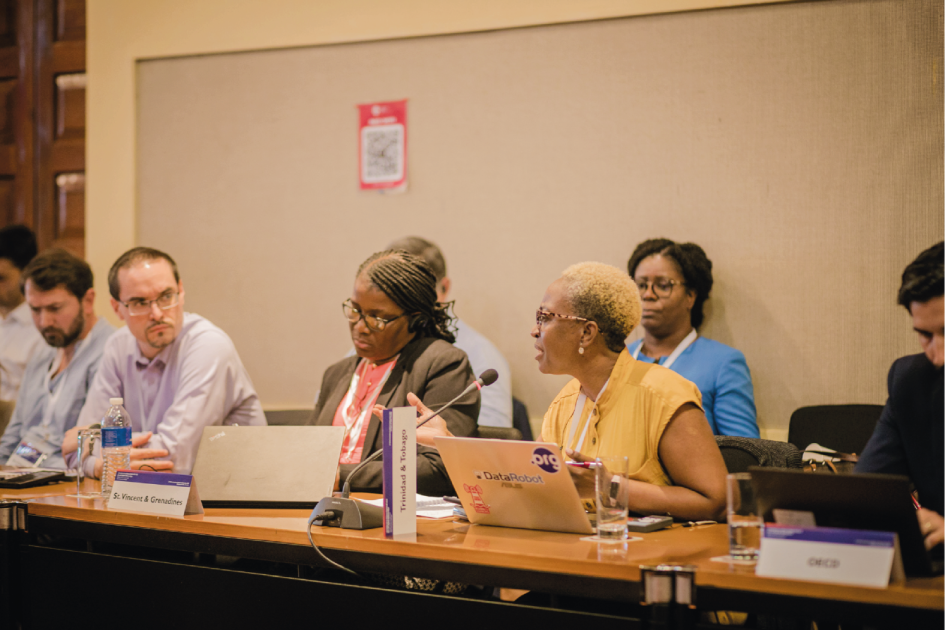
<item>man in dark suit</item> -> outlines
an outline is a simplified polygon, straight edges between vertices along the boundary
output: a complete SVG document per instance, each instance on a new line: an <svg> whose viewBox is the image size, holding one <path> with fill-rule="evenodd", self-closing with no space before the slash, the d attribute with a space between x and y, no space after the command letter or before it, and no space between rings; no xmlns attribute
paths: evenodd
<svg viewBox="0 0 945 630"><path fill-rule="evenodd" d="M888 377L889 397L878 424L856 467L857 472L900 474L909 476L918 491L918 499L922 506L917 513L927 549L940 548L945 534L945 523L942 516L945 500L943 450L943 367L945 363L945 316L943 292L943 243L940 242L920 254L904 271L897 301L910 312L914 329L918 334L924 353L900 358L893 364Z"/></svg>

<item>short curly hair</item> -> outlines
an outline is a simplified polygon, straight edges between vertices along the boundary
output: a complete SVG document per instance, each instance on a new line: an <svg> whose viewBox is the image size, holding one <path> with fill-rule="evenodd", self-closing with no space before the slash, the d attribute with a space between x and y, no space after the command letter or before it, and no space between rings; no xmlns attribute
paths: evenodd
<svg viewBox="0 0 945 630"><path fill-rule="evenodd" d="M561 274L565 284L565 296L576 315L596 322L608 348L616 353L624 349L626 339L639 323L641 318L641 304L637 286L629 276L616 267L598 262L582 262L570 266Z"/></svg>
<svg viewBox="0 0 945 630"><path fill-rule="evenodd" d="M684 243L680 244L666 238L648 239L637 245L628 262L628 272L632 278L641 261L653 255L659 255L672 259L679 268L687 287L695 292L696 296L690 315L692 328L699 329L704 320L703 305L708 298L713 285L712 264L701 247L694 243Z"/></svg>

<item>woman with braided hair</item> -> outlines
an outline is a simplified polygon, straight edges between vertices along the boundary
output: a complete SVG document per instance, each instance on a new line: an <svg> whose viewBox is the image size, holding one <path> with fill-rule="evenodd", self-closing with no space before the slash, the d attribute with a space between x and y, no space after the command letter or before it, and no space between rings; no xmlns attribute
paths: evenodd
<svg viewBox="0 0 945 630"><path fill-rule="evenodd" d="M630 343L629 352L638 361L660 364L676 372L695 384L701 392L704 413L714 434L759 438L751 376L743 353L726 345L699 335L698 331L704 319L703 308L713 285L712 264L701 247L693 243L680 244L664 238L645 240L636 247L628 262L628 272L638 286L642 307L643 339Z"/></svg>
<svg viewBox="0 0 945 630"><path fill-rule="evenodd" d="M346 430L340 462L340 484L344 483L355 466L381 447L380 421L373 412L375 407L416 406L421 413L445 404L475 380L465 353L453 346L452 318L448 305L436 302L436 279L434 273L422 259L400 250L391 250L373 254L359 267L351 297L342 304L356 354L328 367L324 375L311 424L325 426L343 426ZM437 449L419 444L417 455L418 493L429 495L453 494L453 490ZM474 390L441 415L445 424L438 431L467 437L474 433L480 405L479 391ZM382 484L381 462L371 462L349 481L353 491L380 492Z"/></svg>

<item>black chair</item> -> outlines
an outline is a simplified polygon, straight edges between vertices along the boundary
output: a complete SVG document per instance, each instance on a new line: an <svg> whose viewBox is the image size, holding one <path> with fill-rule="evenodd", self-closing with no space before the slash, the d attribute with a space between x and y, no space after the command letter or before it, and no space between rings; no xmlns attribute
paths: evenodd
<svg viewBox="0 0 945 630"><path fill-rule="evenodd" d="M534 440L527 409L523 402L513 397L512 401L513 405L513 426L520 431L522 437L518 438L530 441Z"/></svg>
<svg viewBox="0 0 945 630"><path fill-rule="evenodd" d="M729 473L747 472L750 466L757 466L787 468L802 468L801 452L791 443L734 436L714 436L718 445Z"/></svg>
<svg viewBox="0 0 945 630"><path fill-rule="evenodd" d="M789 425L788 441L799 449L803 449L813 443L845 453L862 453L875 428L883 409L883 405L857 404L848 405L828 405L801 407L792 414Z"/></svg>
<svg viewBox="0 0 945 630"><path fill-rule="evenodd" d="M522 433L516 428L482 426L478 426L476 432L475 437L487 439L516 440L522 440Z"/></svg>
<svg viewBox="0 0 945 630"><path fill-rule="evenodd" d="M264 411L268 425L273 426L306 426L313 413L313 409L293 409L291 410L276 410Z"/></svg>

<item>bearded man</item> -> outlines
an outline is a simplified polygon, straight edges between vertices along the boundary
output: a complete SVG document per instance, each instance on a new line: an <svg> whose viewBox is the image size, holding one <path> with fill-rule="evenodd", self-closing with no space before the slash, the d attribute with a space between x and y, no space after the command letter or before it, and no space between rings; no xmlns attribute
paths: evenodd
<svg viewBox="0 0 945 630"><path fill-rule="evenodd" d="M22 271L21 282L34 325L47 344L35 351L26 367L12 417L0 441L0 462L10 465L29 466L37 465L46 468L66 468L61 451L64 433L75 426L101 359L105 343L115 329L106 321L97 317L93 308L95 296L92 270L86 262L64 251L53 250L35 257Z"/></svg>

